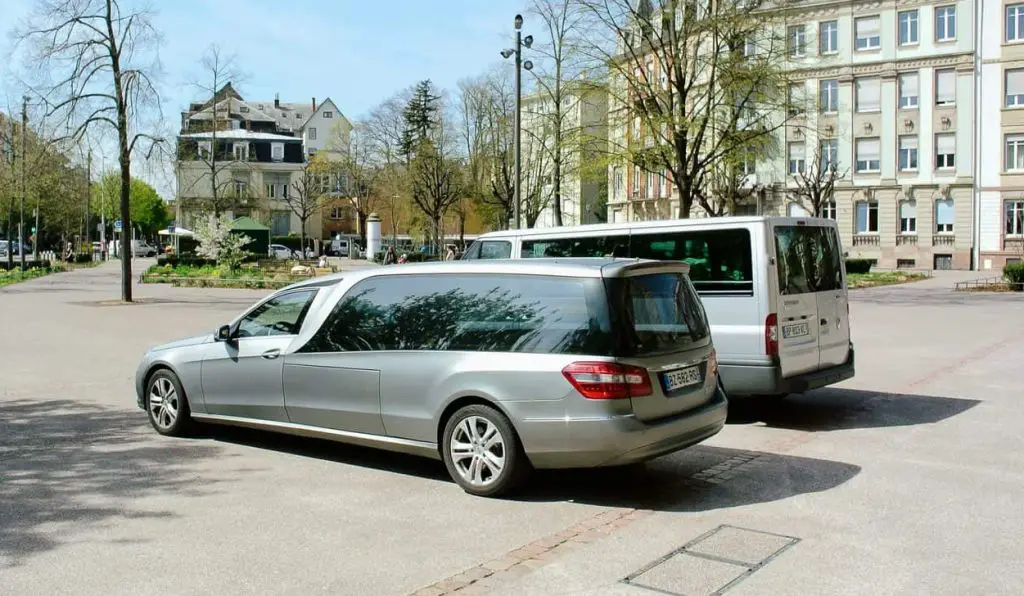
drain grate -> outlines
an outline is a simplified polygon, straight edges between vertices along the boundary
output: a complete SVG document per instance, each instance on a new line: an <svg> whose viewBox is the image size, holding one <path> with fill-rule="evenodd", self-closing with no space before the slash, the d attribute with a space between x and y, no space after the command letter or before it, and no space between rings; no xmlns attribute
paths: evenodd
<svg viewBox="0 0 1024 596"><path fill-rule="evenodd" d="M799 542L798 538L727 525L722 525L702 535L624 578L624 583L671 596L717 596L731 589L786 550Z"/></svg>

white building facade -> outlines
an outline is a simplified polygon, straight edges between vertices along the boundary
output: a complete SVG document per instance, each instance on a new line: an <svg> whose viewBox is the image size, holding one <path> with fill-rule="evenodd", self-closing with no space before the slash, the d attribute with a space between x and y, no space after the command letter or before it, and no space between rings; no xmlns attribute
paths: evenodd
<svg viewBox="0 0 1024 596"><path fill-rule="evenodd" d="M562 224L569 226L603 222L606 187L605 181L598 171L591 172L584 169L594 156L607 142L608 118L608 99L606 89L589 83L582 90L566 91L562 104L563 145L560 189ZM523 98L522 135L522 159L524 198L529 190L539 188L540 211L533 227L552 227L556 225L553 207L554 185L554 170L552 159L554 149L553 118L554 104L547 94L535 94Z"/></svg>

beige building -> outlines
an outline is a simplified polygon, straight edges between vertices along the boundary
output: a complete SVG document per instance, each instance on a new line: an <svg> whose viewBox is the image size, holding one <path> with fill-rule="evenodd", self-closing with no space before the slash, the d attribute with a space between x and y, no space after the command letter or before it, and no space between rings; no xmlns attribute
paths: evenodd
<svg viewBox="0 0 1024 596"><path fill-rule="evenodd" d="M836 164L838 178L833 197L817 215L837 219L849 257L873 259L882 267L970 269L976 221L974 207L975 99L973 1L927 3L912 0L890 3L842 0L792 4L776 21L777 32L786 37L790 79L788 124L778 131L776 155L753 163L744 183L752 189L750 204L741 206L738 214L804 215L811 210L795 196L797 174L810 168L820 156ZM609 171L609 221L630 221L675 216L677 202L670 178L622 164ZM628 123L624 116L609 135L623 135ZM1003 23L985 21L985 26L1001 32Z"/></svg>

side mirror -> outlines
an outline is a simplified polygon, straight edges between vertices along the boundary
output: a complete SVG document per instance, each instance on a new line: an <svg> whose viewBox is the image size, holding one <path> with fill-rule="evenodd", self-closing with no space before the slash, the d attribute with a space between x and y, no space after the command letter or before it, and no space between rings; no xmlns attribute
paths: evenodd
<svg viewBox="0 0 1024 596"><path fill-rule="evenodd" d="M232 340L231 333L231 327L228 325L224 325L219 327L215 333L215 340L218 341L229 342Z"/></svg>

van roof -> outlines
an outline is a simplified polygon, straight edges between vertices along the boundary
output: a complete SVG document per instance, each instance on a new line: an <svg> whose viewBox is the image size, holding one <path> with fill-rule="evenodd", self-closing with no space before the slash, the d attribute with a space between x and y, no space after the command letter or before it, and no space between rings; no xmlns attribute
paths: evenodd
<svg viewBox="0 0 1024 596"><path fill-rule="evenodd" d="M737 227L754 223L777 222L814 221L834 225L834 220L810 217L750 216L727 216L723 217L664 220L604 224L593 224L545 228L531 228L490 232L479 236L480 240L499 238L535 237L577 235L618 232L629 230L652 230L683 227L708 228Z"/></svg>
<svg viewBox="0 0 1024 596"><path fill-rule="evenodd" d="M668 269L689 272L689 266L682 262L627 258L552 258L548 259L526 259L443 261L419 263L411 263L336 273L303 281L290 285L287 289L331 285L343 279L357 281L365 278L383 275L445 274L480 273L534 275L599 278L604 277L618 277L638 269Z"/></svg>

